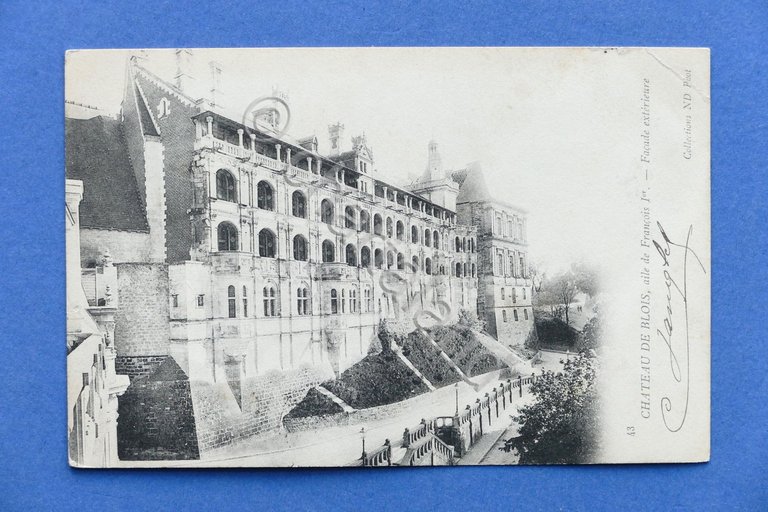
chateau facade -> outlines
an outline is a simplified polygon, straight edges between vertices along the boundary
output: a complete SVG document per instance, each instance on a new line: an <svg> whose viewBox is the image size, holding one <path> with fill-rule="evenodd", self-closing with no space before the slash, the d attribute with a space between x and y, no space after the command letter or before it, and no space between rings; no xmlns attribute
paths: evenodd
<svg viewBox="0 0 768 512"><path fill-rule="evenodd" d="M420 325L455 320L461 310L476 311L486 322L488 331L505 344L523 343L533 328L531 283L526 274L527 252L524 211L491 199L478 166L455 172L444 171L436 142L428 144L425 173L411 185L397 185L376 169L372 151L364 136L352 137L352 148L344 152L343 125L329 126L330 153L320 154L316 136L295 140L280 132L274 115L236 121L210 99L197 101L184 92L183 50L178 52L180 68L175 84L151 74L134 59L129 63L120 119L68 120L68 175L85 181L84 209L99 206L86 196L104 173L119 171L130 190L103 190L126 212L111 223L98 220L84 224L81 260L85 268L108 250L125 285L120 291L126 326L116 325L117 356L151 362L155 356L172 355L191 380L234 381L276 370L329 366L336 374L365 356L382 317ZM94 143L104 143L91 136L96 126L117 139L110 155L129 162L120 166L83 161L71 151L85 151L69 135L77 132ZM151 275L151 290L160 290L168 304L149 304L150 300L132 300L130 294L148 284ZM159 334L137 331L126 322L143 322L140 312L165 325ZM142 265L142 278L136 278L136 265ZM141 345L135 340L142 335L149 341Z"/></svg>

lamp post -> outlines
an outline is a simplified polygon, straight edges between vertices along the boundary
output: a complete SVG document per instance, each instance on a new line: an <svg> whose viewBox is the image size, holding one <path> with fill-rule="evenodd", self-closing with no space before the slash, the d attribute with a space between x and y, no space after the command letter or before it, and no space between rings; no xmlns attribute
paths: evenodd
<svg viewBox="0 0 768 512"><path fill-rule="evenodd" d="M363 465L365 465L366 454L365 441L365 432L366 434L365 426L362 426L359 432L361 436L362 444L362 455L361 457L363 461Z"/></svg>

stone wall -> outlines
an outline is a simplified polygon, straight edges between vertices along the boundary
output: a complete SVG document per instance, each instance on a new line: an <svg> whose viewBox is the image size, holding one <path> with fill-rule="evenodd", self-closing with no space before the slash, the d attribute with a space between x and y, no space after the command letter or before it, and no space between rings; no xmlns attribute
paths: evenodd
<svg viewBox="0 0 768 512"><path fill-rule="evenodd" d="M163 358L169 354L169 341L170 337L169 324L168 274L166 264L144 264L124 263L117 264L119 304L115 317L115 343L120 367L126 370L133 368L134 376L151 369ZM133 363L128 360L134 358Z"/></svg>
<svg viewBox="0 0 768 512"><path fill-rule="evenodd" d="M191 386L197 429L198 442L201 458L211 455L212 451L250 437L277 433L282 427L283 418L305 395L307 390L332 377L331 367L309 367L272 373L243 379L240 384L242 409L238 405L229 383L224 381L214 383L203 381L192 381Z"/></svg>
<svg viewBox="0 0 768 512"><path fill-rule="evenodd" d="M341 412L336 414L293 418L284 418L283 425L287 431L292 432L315 430L337 426L353 425L377 420L398 415L407 410L411 410L429 404L435 399L431 391L412 398L398 402L364 409L358 409L350 413Z"/></svg>
<svg viewBox="0 0 768 512"><path fill-rule="evenodd" d="M118 442L118 453L121 460L175 460L199 458L196 429L189 380L172 358L167 358L151 375L134 379L125 394L119 399Z"/></svg>
<svg viewBox="0 0 768 512"><path fill-rule="evenodd" d="M118 356L115 361L116 373L122 375L126 375L132 378L151 374L160 364L166 360L168 356L164 355L153 355L151 356Z"/></svg>

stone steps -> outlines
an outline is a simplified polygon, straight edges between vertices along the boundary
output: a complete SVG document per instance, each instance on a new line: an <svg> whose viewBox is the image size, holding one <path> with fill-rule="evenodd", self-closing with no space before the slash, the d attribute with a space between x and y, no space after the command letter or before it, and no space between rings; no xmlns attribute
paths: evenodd
<svg viewBox="0 0 768 512"><path fill-rule="evenodd" d="M342 408L345 413L351 413L356 410L350 406L339 397L327 389L322 386L316 386L317 391L327 397Z"/></svg>

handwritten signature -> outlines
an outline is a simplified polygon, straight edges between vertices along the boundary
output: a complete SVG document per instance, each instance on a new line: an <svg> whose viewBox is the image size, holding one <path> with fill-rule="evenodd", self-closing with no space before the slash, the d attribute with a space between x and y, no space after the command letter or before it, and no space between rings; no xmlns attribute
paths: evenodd
<svg viewBox="0 0 768 512"><path fill-rule="evenodd" d="M670 423L667 416L673 409L672 399L665 395L661 400L662 416L666 428L671 432L678 432L684 425L688 411L690 391L690 350L688 302L688 260L690 255L706 275L706 270L695 251L688 246L693 232L693 225L689 225L688 231L684 244L673 242L665 231L660 222L656 222L661 236L661 241L652 241L662 261L664 270L663 275L666 288L666 307L664 320L662 326L657 329L657 333L668 349L670 369L673 377L677 383L681 383L685 373L685 401L682 415L678 422ZM685 345L682 359L684 363L682 367L673 339L673 329L676 325L673 321L673 302L682 301L684 316ZM682 257L682 282L679 276L673 274L670 262L674 260L678 261Z"/></svg>

